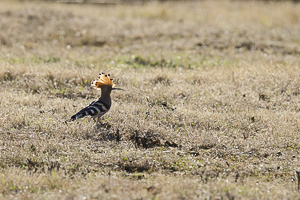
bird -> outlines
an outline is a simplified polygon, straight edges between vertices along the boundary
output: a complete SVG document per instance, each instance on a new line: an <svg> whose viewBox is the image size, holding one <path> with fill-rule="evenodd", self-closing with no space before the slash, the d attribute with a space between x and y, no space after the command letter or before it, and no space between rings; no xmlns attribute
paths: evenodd
<svg viewBox="0 0 300 200"><path fill-rule="evenodd" d="M86 116L90 116L94 118L98 117L97 123L99 123L102 116L110 110L112 102L111 99L111 94L112 90L124 90L120 88L116 88L112 78L111 79L110 74L108 74L100 73L98 79L91 82L91 86L96 89L101 90L101 94L100 98L96 101L94 101L88 106L84 108L71 117L70 121L73 121Z"/></svg>

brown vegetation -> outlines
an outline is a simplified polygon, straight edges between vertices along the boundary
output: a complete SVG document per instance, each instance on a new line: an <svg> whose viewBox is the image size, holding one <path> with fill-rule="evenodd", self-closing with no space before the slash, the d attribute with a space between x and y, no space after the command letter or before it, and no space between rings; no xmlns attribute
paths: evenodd
<svg viewBox="0 0 300 200"><path fill-rule="evenodd" d="M70 5L47 3L11 2L0 2L0 198L7 199L185 199L299 199L296 172L299 168L300 116L299 84L300 44L300 5L289 2L270 3L256 2L232 2L228 1L161 4L155 3L136 6L108 6ZM113 104L111 110L102 119L103 127L95 126L94 120L86 118L67 124L62 123L99 96L99 91L91 89L89 82L103 72L111 74L117 85L126 90L112 92Z"/></svg>

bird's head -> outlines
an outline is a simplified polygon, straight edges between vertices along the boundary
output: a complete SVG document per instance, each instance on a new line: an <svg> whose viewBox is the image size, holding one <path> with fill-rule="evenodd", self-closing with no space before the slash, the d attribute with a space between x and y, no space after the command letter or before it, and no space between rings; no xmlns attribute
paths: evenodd
<svg viewBox="0 0 300 200"><path fill-rule="evenodd" d="M106 75L103 73L101 74L99 74L99 76L98 80L96 80L92 81L91 86L97 89L101 89L101 92L104 94L110 94L112 90L124 90L120 88L116 88L114 82L113 84L113 80L110 76L110 74Z"/></svg>

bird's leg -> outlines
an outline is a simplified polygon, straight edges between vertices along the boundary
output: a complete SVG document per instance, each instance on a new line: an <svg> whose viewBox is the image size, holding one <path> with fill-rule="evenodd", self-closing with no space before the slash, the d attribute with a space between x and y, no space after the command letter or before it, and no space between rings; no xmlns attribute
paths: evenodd
<svg viewBox="0 0 300 200"><path fill-rule="evenodd" d="M93 128L95 132L96 132L98 128L96 123L95 125L94 123ZM96 120L97 119L93 118L94 122L96 122Z"/></svg>
<svg viewBox="0 0 300 200"><path fill-rule="evenodd" d="M99 115L97 121L96 126L98 129L102 127L103 125L101 122L100 118L102 117ZM95 120L96 122L96 119Z"/></svg>
<svg viewBox="0 0 300 200"><path fill-rule="evenodd" d="M101 122L101 116L99 114L97 122L98 123L102 126L103 124Z"/></svg>
<svg viewBox="0 0 300 200"><path fill-rule="evenodd" d="M101 122L99 125L98 121L99 123L99 119L97 120L98 119L94 117L93 119L95 123L93 126L94 130L95 131L97 131L101 126Z"/></svg>

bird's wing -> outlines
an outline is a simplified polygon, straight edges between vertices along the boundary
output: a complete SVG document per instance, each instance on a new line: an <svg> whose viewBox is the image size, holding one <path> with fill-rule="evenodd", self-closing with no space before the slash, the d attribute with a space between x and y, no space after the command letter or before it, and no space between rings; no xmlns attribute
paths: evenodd
<svg viewBox="0 0 300 200"><path fill-rule="evenodd" d="M102 103L98 101L94 101L88 106L84 108L70 118L72 119L70 120L75 121L73 120L78 119L89 115L93 117L94 117L105 114L108 110L106 106Z"/></svg>

